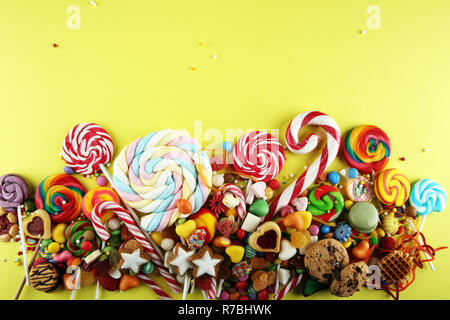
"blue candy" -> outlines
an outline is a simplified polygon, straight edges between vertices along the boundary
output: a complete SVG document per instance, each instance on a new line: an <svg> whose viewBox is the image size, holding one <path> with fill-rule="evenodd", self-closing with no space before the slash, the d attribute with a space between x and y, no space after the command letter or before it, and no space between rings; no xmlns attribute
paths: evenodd
<svg viewBox="0 0 450 320"><path fill-rule="evenodd" d="M225 141L224 143L223 141L222 148L227 152L228 152L232 151L233 147L233 144L231 142Z"/></svg>
<svg viewBox="0 0 450 320"><path fill-rule="evenodd" d="M320 228L320 232L323 234L325 234L330 232L330 227L328 225L322 224Z"/></svg>
<svg viewBox="0 0 450 320"><path fill-rule="evenodd" d="M350 168L348 171L348 177L352 179L356 178L357 177L359 173L357 169L355 168Z"/></svg>
<svg viewBox="0 0 450 320"><path fill-rule="evenodd" d="M339 183L340 181L340 176L338 172L334 171L333 171L328 174L328 181L332 184L334 185Z"/></svg>

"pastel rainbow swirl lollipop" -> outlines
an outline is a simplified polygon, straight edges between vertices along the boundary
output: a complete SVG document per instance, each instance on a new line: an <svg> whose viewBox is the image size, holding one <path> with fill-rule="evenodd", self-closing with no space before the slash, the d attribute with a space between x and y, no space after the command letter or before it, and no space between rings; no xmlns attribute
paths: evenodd
<svg viewBox="0 0 450 320"><path fill-rule="evenodd" d="M403 206L406 202L409 196L411 190L411 186L408 178L397 169L385 169L379 173L376 177L374 187L376 196L383 204L391 206L394 205L398 207Z"/></svg>
<svg viewBox="0 0 450 320"><path fill-rule="evenodd" d="M85 191L82 185L75 177L65 174L55 174L46 178L40 183L35 195L35 201L37 209L43 209L48 212L53 223L66 223L75 219L82 212L82 199Z"/></svg>
<svg viewBox="0 0 450 320"><path fill-rule="evenodd" d="M124 148L118 156L114 163L113 179L117 191L125 203L143 213L148 213L141 220L141 227L150 232L162 230L171 225L180 217L186 217L200 209L207 199L212 183L212 169L208 157L196 140L186 133L182 131L167 129L154 132L142 138L136 140ZM193 208L191 212L179 212L176 202L181 199L188 200Z"/></svg>
<svg viewBox="0 0 450 320"><path fill-rule="evenodd" d="M373 169L376 172L383 170L389 161L391 145L388 137L384 131L377 127L372 125L361 125L350 130L343 140L344 142L343 155L348 164L353 167L364 173L371 173Z"/></svg>
<svg viewBox="0 0 450 320"><path fill-rule="evenodd" d="M335 220L339 216L343 210L344 206L344 200L342 195L335 186L327 185L323 185L313 189L309 192L308 197L309 203L307 209L312 215L326 222Z"/></svg>
<svg viewBox="0 0 450 320"><path fill-rule="evenodd" d="M81 123L72 128L67 135L62 146L62 155L68 166L78 173L87 176L97 173L100 169L100 164L107 164L111 161L114 151L113 140L107 131L95 123Z"/></svg>
<svg viewBox="0 0 450 320"><path fill-rule="evenodd" d="M447 195L445 189L441 185L434 181L430 179L424 179L418 181L414 183L411 190L411 194L409 200L410 204L416 209L418 214L423 216L428 215L434 212L441 212L445 209L447 202Z"/></svg>
<svg viewBox="0 0 450 320"><path fill-rule="evenodd" d="M269 133L258 131L254 131L245 135L238 140L233 150L233 156L234 162L233 167L238 172L251 177L258 181L269 181L276 177L282 169L285 161L285 155L284 150L278 139Z"/></svg>

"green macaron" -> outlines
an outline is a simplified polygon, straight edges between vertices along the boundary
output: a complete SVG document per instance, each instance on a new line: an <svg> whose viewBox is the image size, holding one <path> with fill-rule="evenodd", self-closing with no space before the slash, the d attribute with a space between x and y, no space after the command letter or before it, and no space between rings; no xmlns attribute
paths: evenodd
<svg viewBox="0 0 450 320"><path fill-rule="evenodd" d="M362 233L369 233L373 232L376 228L378 224L378 212L376 208L372 204L368 202L357 202L352 206L348 215L348 219L351 226L356 230Z"/></svg>

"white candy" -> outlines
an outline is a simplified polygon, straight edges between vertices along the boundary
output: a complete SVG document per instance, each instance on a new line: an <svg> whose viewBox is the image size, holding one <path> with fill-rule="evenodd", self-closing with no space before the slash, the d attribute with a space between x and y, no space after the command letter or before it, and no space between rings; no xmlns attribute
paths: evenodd
<svg viewBox="0 0 450 320"><path fill-rule="evenodd" d="M289 260L291 258L297 253L297 249L290 244L290 241L286 240L288 239L284 239L282 240L281 241L281 246L280 251L278 255L278 258L283 261Z"/></svg>
<svg viewBox="0 0 450 320"><path fill-rule="evenodd" d="M212 178L212 183L215 188L217 188L221 187L224 183L224 174L214 174Z"/></svg>
<svg viewBox="0 0 450 320"><path fill-rule="evenodd" d="M250 189L257 198L263 198L265 195L266 183L262 182L256 182L258 183L254 183L251 187L251 189Z"/></svg>
<svg viewBox="0 0 450 320"><path fill-rule="evenodd" d="M122 274L121 273L118 269L113 269L111 268L108 273L108 275L117 280L121 278Z"/></svg>
<svg viewBox="0 0 450 320"><path fill-rule="evenodd" d="M107 223L107 227L112 230L116 230L120 229L121 225L120 226L120 221L119 219L115 217L115 218L110 219Z"/></svg>
<svg viewBox="0 0 450 320"><path fill-rule="evenodd" d="M241 230L242 229L245 231L250 233L255 231L258 226L263 218L261 217L259 217L249 212L248 212L241 226Z"/></svg>
<svg viewBox="0 0 450 320"><path fill-rule="evenodd" d="M162 240L161 244L161 248L167 251L172 249L174 247L175 243L173 239L169 238L166 238Z"/></svg>
<svg viewBox="0 0 450 320"><path fill-rule="evenodd" d="M98 249L96 250L86 257L85 256L84 261L88 264L89 264L97 260L102 254L102 252Z"/></svg>
<svg viewBox="0 0 450 320"><path fill-rule="evenodd" d="M278 280L281 286L283 286L287 284L289 280L291 275L290 270L283 268L279 268L277 276L278 276Z"/></svg>

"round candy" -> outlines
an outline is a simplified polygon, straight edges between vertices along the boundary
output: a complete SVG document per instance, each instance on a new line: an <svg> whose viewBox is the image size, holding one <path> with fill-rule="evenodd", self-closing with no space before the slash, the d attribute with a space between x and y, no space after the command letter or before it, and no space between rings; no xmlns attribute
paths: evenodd
<svg viewBox="0 0 450 320"><path fill-rule="evenodd" d="M373 169L376 172L381 171L387 164L389 160L391 146L390 141L386 133L376 126L370 125L361 125L350 130L344 139L343 154L347 163L360 171L364 173L371 173Z"/></svg>
<svg viewBox="0 0 450 320"><path fill-rule="evenodd" d="M370 233L375 230L378 224L378 212L376 208L372 204L368 202L356 202L351 208L348 215L348 220L351 226L356 230L363 233Z"/></svg>
<svg viewBox="0 0 450 320"><path fill-rule="evenodd" d="M65 233L67 240L67 248L73 255L78 256L87 256L94 251L98 249L101 243L101 239L95 232L95 230L91 223L87 220L82 220L71 223L67 228ZM88 245L84 242L89 242L89 245ZM91 236L93 232L93 238Z"/></svg>
<svg viewBox="0 0 450 320"><path fill-rule="evenodd" d="M356 178L359 174L358 170L355 168L350 168L347 173L349 178L352 179Z"/></svg>
<svg viewBox="0 0 450 320"><path fill-rule="evenodd" d="M245 176L249 176L258 181L262 181L266 182L275 178L282 169L285 161L285 155L283 147L277 138L268 133L259 131L254 131L245 135L238 140L233 151L233 156L234 162L233 166L235 170Z"/></svg>
<svg viewBox="0 0 450 320"><path fill-rule="evenodd" d="M99 175L96 179L97 184L102 187L106 186L108 183L108 181L105 176Z"/></svg>
<svg viewBox="0 0 450 320"><path fill-rule="evenodd" d="M340 176L338 172L334 171L333 171L329 173L327 178L330 183L334 185L339 183L340 181Z"/></svg>
<svg viewBox="0 0 450 320"><path fill-rule="evenodd" d="M328 225L322 224L320 227L320 232L321 234L325 234L330 232L330 227Z"/></svg>
<svg viewBox="0 0 450 320"><path fill-rule="evenodd" d="M20 176L15 174L8 174L0 177L0 206L7 211L15 211L17 207L23 204L28 197L29 189L28 191L28 186L24 179Z"/></svg>
<svg viewBox="0 0 450 320"><path fill-rule="evenodd" d="M35 197L36 209L44 209L50 216L53 223L64 223L72 221L81 213L82 207L82 200L84 193L84 189L80 182L75 177L65 174L55 174L44 179L39 185L36 191Z"/></svg>
<svg viewBox="0 0 450 320"><path fill-rule="evenodd" d="M344 200L342 196L336 187L328 185L322 185L311 190L308 196L309 203L307 209L312 215L326 222L335 220L339 216L343 210L344 206Z"/></svg>
<svg viewBox="0 0 450 320"><path fill-rule="evenodd" d="M82 201L82 209L87 218L91 219L91 213L95 205L104 201L111 201L120 204L120 199L116 192L113 189L105 187L99 187L92 189L85 194ZM100 218L102 222L109 220L114 214L111 210L104 210Z"/></svg>
<svg viewBox="0 0 450 320"><path fill-rule="evenodd" d="M160 231L171 225L180 217L186 217L200 209L208 198L212 184L212 168L208 157L196 140L183 131L168 129L154 132L142 138L136 140L124 148L115 161L113 178L119 194L124 201L131 207L149 215L142 216L141 225L148 232ZM192 213L182 214L178 209L176 204L179 199L186 199L192 204Z"/></svg>
<svg viewBox="0 0 450 320"><path fill-rule="evenodd" d="M223 142L222 146L225 151L228 152L232 151L233 147L233 144L230 142L226 141L224 142Z"/></svg>
<svg viewBox="0 0 450 320"><path fill-rule="evenodd" d="M434 212L441 212L445 209L447 201L447 197L445 189L441 185L434 181L429 179L423 179L425 180L420 180L414 183L411 190L411 194L409 200L410 204L414 207L419 215L426 215L430 214Z"/></svg>
<svg viewBox="0 0 450 320"><path fill-rule="evenodd" d="M65 139L62 148L62 155L68 166L72 168L75 172L85 175L90 175L100 171L100 164L107 164L111 161L114 150L113 141L111 137L105 129L94 123L81 123L71 129Z"/></svg>
<svg viewBox="0 0 450 320"><path fill-rule="evenodd" d="M370 202L374 196L374 192L372 183L364 176L359 177L348 181L346 187L346 193L348 197L351 201L357 202L362 201L366 201Z"/></svg>
<svg viewBox="0 0 450 320"><path fill-rule="evenodd" d="M394 205L400 207L404 205L408 198L410 193L411 186L408 178L397 169L386 169L379 173L376 178L374 187L376 196L383 204L388 205Z"/></svg>

